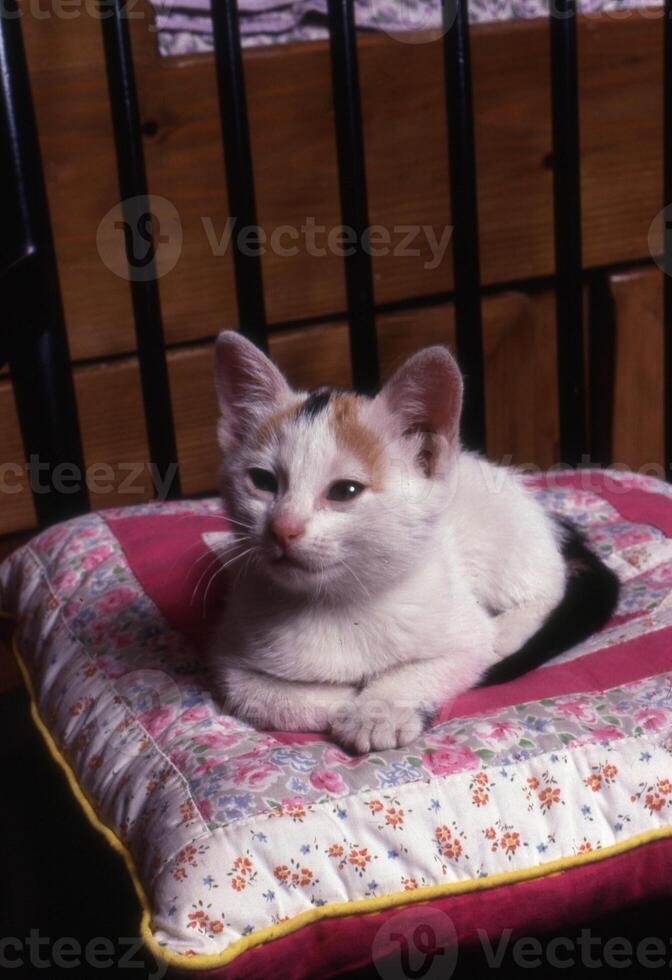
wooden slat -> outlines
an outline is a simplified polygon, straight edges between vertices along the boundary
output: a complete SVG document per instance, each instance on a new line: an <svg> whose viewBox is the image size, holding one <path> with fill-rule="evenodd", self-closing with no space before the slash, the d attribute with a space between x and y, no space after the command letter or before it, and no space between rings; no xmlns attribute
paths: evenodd
<svg viewBox="0 0 672 980"><path fill-rule="evenodd" d="M22 478L18 476L18 466L22 465L24 460L22 443L12 390L9 381L2 381L0 385L0 535L7 534L16 530L34 527L36 518L31 496ZM18 493L16 488L22 486Z"/></svg>
<svg viewBox="0 0 672 980"><path fill-rule="evenodd" d="M559 459L559 431L557 385L557 373L555 369L555 303L553 293L543 292L530 295L517 292L511 292L484 302L484 350L486 381L486 415L487 455L495 461L544 469Z"/></svg>
<svg viewBox="0 0 672 980"><path fill-rule="evenodd" d="M663 475L663 339L662 326L663 290L662 273L656 269L619 274L611 277L610 285L615 307L616 335L613 452L614 462L637 470L641 468L655 475Z"/></svg>
<svg viewBox="0 0 672 980"><path fill-rule="evenodd" d="M102 266L94 245L98 223L117 197L97 22L92 18L35 20L28 9L24 17L46 163L73 355L78 359L130 351L133 344L127 285ZM584 252L585 265L596 266L646 257L649 222L661 204L661 51L658 20L632 11L626 20L595 16L579 21ZM478 26L472 31L483 280L489 284L549 275L553 270L547 26L542 20ZM212 58L158 60L149 19L132 23L143 119L157 124L157 133L145 142L151 190L172 200L181 214L185 239L181 261L161 282L168 342L199 340L237 322L230 255L213 256L201 221L205 216L221 236L227 214ZM372 225L430 225L438 234L449 223L440 43L402 44L384 35L361 39L361 73ZM310 217L329 228L339 223L327 46L319 43L246 52L249 108L260 219L267 234L284 224L299 227ZM310 257L303 246L297 257L266 254L264 268L269 318L274 323L332 315L345 309L341 257L332 254ZM376 299L382 303L443 293L453 285L449 249L437 268L425 268L431 257L425 236L419 238L420 255L374 258Z"/></svg>
<svg viewBox="0 0 672 980"><path fill-rule="evenodd" d="M112 274L101 261L95 244L100 221L119 200L116 167L99 20L86 14L68 22L54 16L36 21L27 10L22 18L56 246L71 353L77 359L109 355L134 348L134 334L128 283Z"/></svg>
<svg viewBox="0 0 672 980"><path fill-rule="evenodd" d="M535 296L507 293L484 301L489 448L492 457L507 462L548 465L554 458L558 424L555 411L553 357L553 304L549 293ZM150 497L151 479L145 465L147 457L137 363L130 357L107 365L77 368L75 378L85 456L90 478L95 475L95 486L89 481L92 508L135 503ZM212 346L207 344L172 352L168 358L184 492L191 495L215 489L218 458L215 436L216 406L213 381ZM348 386L351 382L347 327L345 322L279 333L271 337L271 354L294 386L307 388L323 383ZM414 350L435 343L453 343L454 331L452 306L444 304L386 314L379 321L382 378L387 378ZM0 384L0 464L21 462L21 446L8 383ZM21 493L5 496L0 511L0 534L32 525L34 520L27 486ZM92 466L107 467L91 473Z"/></svg>

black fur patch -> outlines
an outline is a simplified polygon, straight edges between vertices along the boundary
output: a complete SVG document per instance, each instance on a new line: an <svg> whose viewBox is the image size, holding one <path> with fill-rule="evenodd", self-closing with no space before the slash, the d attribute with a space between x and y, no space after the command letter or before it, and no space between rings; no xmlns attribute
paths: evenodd
<svg viewBox="0 0 672 980"><path fill-rule="evenodd" d="M345 393L344 389L322 386L310 392L308 396L301 406L296 416L313 419L326 409L332 397Z"/></svg>
<svg viewBox="0 0 672 980"><path fill-rule="evenodd" d="M569 522L560 521L568 532L561 550L569 571L564 597L538 631L517 651L488 669L479 686L488 686L513 680L583 641L606 625L618 604L620 585L619 579L590 549L582 533Z"/></svg>

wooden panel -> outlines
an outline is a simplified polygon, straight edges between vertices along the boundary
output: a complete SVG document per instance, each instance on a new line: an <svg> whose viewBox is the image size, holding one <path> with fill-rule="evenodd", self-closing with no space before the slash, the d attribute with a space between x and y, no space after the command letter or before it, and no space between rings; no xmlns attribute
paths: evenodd
<svg viewBox="0 0 672 980"><path fill-rule="evenodd" d="M75 383L80 414L85 463L87 468L91 508L97 510L106 507L138 503L152 497L152 480L148 465L149 461L145 430L139 371L136 360L129 359L122 362L82 368L75 372Z"/></svg>
<svg viewBox="0 0 672 980"><path fill-rule="evenodd" d="M546 291L529 295L511 292L485 302L486 317L484 335L484 350L486 366L486 412L488 456L493 460L533 468L547 468L558 459L559 443L558 393L556 367L555 303L553 294Z"/></svg>
<svg viewBox="0 0 672 980"><path fill-rule="evenodd" d="M11 385L8 381L0 382L0 535L19 529L34 527L36 519L31 496L25 484L25 478L19 475L19 467L23 465L23 454L22 443Z"/></svg>
<svg viewBox="0 0 672 980"><path fill-rule="evenodd" d="M98 23L87 15L65 23L55 18L36 20L26 11L25 21L54 218L72 351L76 359L129 351L134 346L127 284L106 269L95 250L96 229L117 197ZM602 265L647 256L646 235L661 195L661 51L658 20L635 12L622 22L610 14L580 20L581 104L584 254L586 265ZM553 270L547 26L543 20L478 26L472 31L483 275L489 284L547 275ZM151 190L172 200L181 217L185 240L181 260L161 281L167 336L170 342L204 339L237 320L230 251L214 256L203 225L205 217L218 240L224 233L227 211L212 57L158 61L150 19L132 24L143 119L156 124L156 133L145 141ZM417 255L399 255L404 225L429 226L438 237L450 222L440 43L402 44L384 35L361 38L361 68L372 223L385 226L398 253L374 258L376 296L379 303L434 295L452 288L450 248L440 262L433 262L427 235L421 232L411 244ZM310 219L328 229L339 223L339 215L327 47L323 43L250 51L245 56L260 219L267 236L283 224L299 229ZM273 322L330 316L344 309L342 261L337 254L311 255L304 235L295 257L268 252L263 259L267 304Z"/></svg>
<svg viewBox="0 0 672 980"><path fill-rule="evenodd" d="M616 315L616 347L613 455L615 463L656 475L663 476L663 338L662 325L663 303L663 277L659 269L616 274L610 280Z"/></svg>
<svg viewBox="0 0 672 980"><path fill-rule="evenodd" d="M135 346L128 283L112 274L101 261L96 245L96 233L101 220L119 200L112 134L99 20L82 11L74 21L52 16L37 20L27 8L22 17L56 244L64 305L72 355L79 359L131 350Z"/></svg>
<svg viewBox="0 0 672 980"><path fill-rule="evenodd" d="M507 462L547 466L555 457L557 422L555 401L553 301L549 294L527 296L516 292L486 299L484 306L487 396L488 446L491 457ZM77 368L75 378L92 508L135 503L151 496L152 477L149 470L137 362L131 358L104 365ZM216 413L211 344L170 352L169 361L183 489L188 495L206 492L215 488L218 456L215 438ZM295 387L311 387L321 383L347 386L351 382L347 325L343 321L311 328L280 332L271 338L271 353ZM385 314L378 319L382 375L385 380L414 350L435 343L453 343L454 333L452 306L444 304ZM0 463L20 463L22 454L10 388L6 382L0 386ZM22 492L6 495L0 513L0 533L34 525L29 489L24 483ZM8 482L17 483L16 476L8 473Z"/></svg>

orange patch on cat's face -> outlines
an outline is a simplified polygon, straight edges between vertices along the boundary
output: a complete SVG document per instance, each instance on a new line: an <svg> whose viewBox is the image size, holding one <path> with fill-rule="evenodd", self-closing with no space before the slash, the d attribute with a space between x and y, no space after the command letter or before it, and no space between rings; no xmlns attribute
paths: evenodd
<svg viewBox="0 0 672 980"><path fill-rule="evenodd" d="M369 484L373 490L381 489L383 480L383 445L377 435L363 423L360 417L360 408L367 400L362 396L351 394L333 395L327 408L336 443L342 449L351 453L366 467L369 475ZM256 433L259 446L267 446L282 429L300 415L305 400L297 400L277 411L264 421Z"/></svg>
<svg viewBox="0 0 672 980"><path fill-rule="evenodd" d="M370 487L375 490L381 488L383 473L383 446L377 435L361 421L360 408L367 400L362 396L346 394L335 396L330 406L331 418L337 443L342 448L350 452L359 459L367 469L370 475Z"/></svg>

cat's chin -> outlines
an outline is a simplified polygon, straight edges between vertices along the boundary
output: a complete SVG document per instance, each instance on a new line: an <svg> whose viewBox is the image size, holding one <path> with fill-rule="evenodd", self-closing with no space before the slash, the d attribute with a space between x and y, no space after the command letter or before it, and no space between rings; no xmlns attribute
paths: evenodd
<svg viewBox="0 0 672 980"><path fill-rule="evenodd" d="M313 565L304 560L291 556L285 555L279 558L274 558L267 561L264 566L266 577L279 586L294 592L310 592L333 580L338 574L338 563L326 566Z"/></svg>
<svg viewBox="0 0 672 980"><path fill-rule="evenodd" d="M290 555L284 555L280 557L272 559L269 564L272 569L282 575L286 574L287 572L306 575L311 577L319 574L326 569L321 566L314 566L302 559L297 558Z"/></svg>

